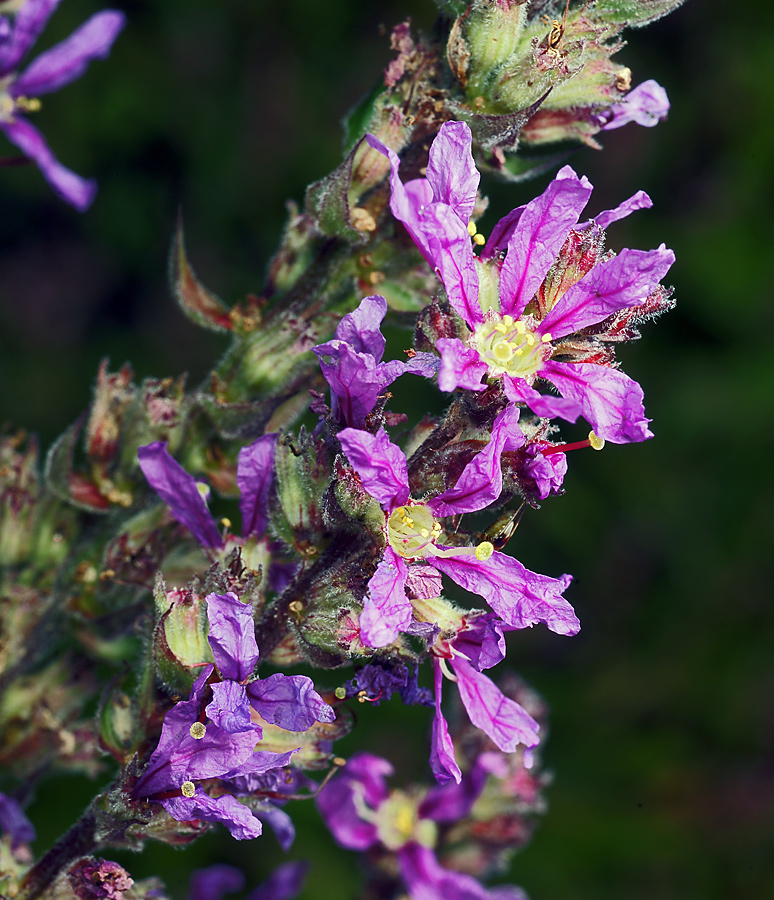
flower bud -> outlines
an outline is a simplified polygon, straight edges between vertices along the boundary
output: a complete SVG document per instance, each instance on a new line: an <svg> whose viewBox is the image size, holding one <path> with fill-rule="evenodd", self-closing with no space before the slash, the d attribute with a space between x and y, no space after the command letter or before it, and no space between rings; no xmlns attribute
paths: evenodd
<svg viewBox="0 0 774 900"><path fill-rule="evenodd" d="M158 619L154 636L154 656L158 676L170 692L185 695L189 693L197 672L193 667L213 661L212 651L208 640L209 626L206 601L187 589L166 591L160 579L154 591Z"/></svg>

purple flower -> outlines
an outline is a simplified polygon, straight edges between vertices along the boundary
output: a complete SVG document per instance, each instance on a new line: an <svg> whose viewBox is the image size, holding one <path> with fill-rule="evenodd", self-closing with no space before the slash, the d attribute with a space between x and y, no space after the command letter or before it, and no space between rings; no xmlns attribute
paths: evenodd
<svg viewBox="0 0 774 900"><path fill-rule="evenodd" d="M459 388L484 391L483 378L501 381L509 400L527 404L537 415L574 421L583 414L600 438L618 443L643 440L651 436L644 411L640 386L606 360L604 352L579 351L575 342L564 340L622 310L641 305L655 291L675 258L663 245L653 251L623 250L618 256L594 257L591 267L579 259L576 273L552 280L552 270L567 246L585 230L601 245L601 227L651 203L643 191L589 223L577 224L593 187L566 165L541 195L500 220L479 258L473 253L467 221L475 202L477 178L471 152L471 135L466 123L453 122L443 125L432 146L426 177L403 184L398 175L399 157L370 135L368 141L391 160L392 213L402 221L443 283L450 302L468 326L467 340L441 338L436 343L442 358L438 386L447 392ZM536 379L547 381L559 391L560 397L541 394L532 386Z"/></svg>
<svg viewBox="0 0 774 900"><path fill-rule="evenodd" d="M320 792L316 801L321 817L337 842L348 849L364 851L378 844L396 854L399 871L412 900L521 900L523 893L510 886L487 889L471 876L440 866L433 849L437 835L436 823L458 820L468 815L486 780L486 771L475 765L459 785L446 785L429 792L424 799L408 792L387 790L386 779L393 771L387 760L365 753L353 755L344 767Z"/></svg>
<svg viewBox="0 0 774 900"><path fill-rule="evenodd" d="M192 873L188 900L222 900L224 894L243 889L245 881L243 873L230 865L217 864ZM293 861L276 867L267 880L257 887L248 895L247 900L292 900L300 891L309 868L309 863Z"/></svg>
<svg viewBox="0 0 774 900"><path fill-rule="evenodd" d="M663 87L654 80L649 80L642 83L630 91L622 101L613 105L598 116L602 123L601 130L610 130L618 128L631 122L635 122L641 126L652 127L665 119L669 111L670 105L667 94Z"/></svg>
<svg viewBox="0 0 774 900"><path fill-rule="evenodd" d="M82 178L60 164L53 155L41 133L22 114L39 108L38 96L56 91L82 76L93 59L106 58L117 36L125 25L126 18L122 12L108 10L95 14L64 41L40 55L20 75L17 70L24 57L44 28L57 5L59 0L26 0L17 13L10 28L0 38L0 128L9 140L36 164L57 195L80 211L87 209L93 200L97 183Z"/></svg>
<svg viewBox="0 0 774 900"><path fill-rule="evenodd" d="M0 833L9 838L10 846L13 852L22 845L30 843L35 840L36 833L34 827L24 813L19 803L12 797L0 792Z"/></svg>
<svg viewBox="0 0 774 900"><path fill-rule="evenodd" d="M463 628L452 640L440 640L433 646L435 674L434 682L436 699L431 745L431 767L438 781L442 783L452 780L459 782L461 775L441 706L442 681L444 673L456 682L462 703L472 724L484 732L501 751L512 754L518 746L533 748L539 743L539 724L518 702L506 696L482 670L494 666L505 657L505 646L502 623L491 613L478 616L465 618ZM451 666L453 674L449 672L447 665Z"/></svg>
<svg viewBox="0 0 774 900"><path fill-rule="evenodd" d="M436 518L480 510L495 501L502 491L501 453L521 446L525 439L518 427L518 410L509 406L495 418L490 442L465 468L454 486L436 497L418 503L410 498L406 457L382 429L375 435L354 429L345 429L338 435L345 452L367 492L378 500L386 515L384 555L370 581L360 621L361 639L371 647L383 647L393 642L412 622L412 606L405 590L411 567L431 566L471 592L481 595L505 622L519 629L541 621L559 634L575 634L580 626L573 610L561 594L572 580L566 575L556 579L530 572L512 557L496 551L488 541L473 547L448 547L439 542L444 531Z"/></svg>
<svg viewBox="0 0 774 900"><path fill-rule="evenodd" d="M158 441L138 448L139 465L149 484L169 508L173 516L191 532L204 547L221 550L226 544L202 494L202 485L171 457L164 442ZM272 433L261 437L238 453L237 484L241 492L240 509L242 520L242 542L253 536L260 539L267 530L269 499L274 477L274 458L278 434Z"/></svg>
<svg viewBox="0 0 774 900"><path fill-rule="evenodd" d="M278 673L262 680L254 679L253 672L259 657L254 630L251 607L231 593L225 595L209 594L207 599L210 628L209 641L221 681L214 676L214 665L207 665L194 683L189 700L177 704L165 717L159 742L133 792L134 797L149 797L161 803L169 814L180 821L198 819L225 824L238 840L250 838L261 834L261 822L230 793L212 797L196 782L218 779L223 783L236 785L241 778L251 779L288 764L295 749L282 754L254 750L263 733L260 725L253 722L251 707L266 721L292 731L305 731L317 721L331 722L335 713L314 690L311 679L305 676L288 676Z"/></svg>
<svg viewBox="0 0 774 900"><path fill-rule="evenodd" d="M358 428L363 427L366 417L373 409L380 394L402 374L409 373L432 377L438 370L438 360L430 354L420 353L405 361L397 360L382 362L386 342L379 328L387 310L387 302L382 296L371 296L362 300L357 310L346 315L336 328L334 339L312 349L320 361L322 371L331 389L333 414L343 424Z"/></svg>

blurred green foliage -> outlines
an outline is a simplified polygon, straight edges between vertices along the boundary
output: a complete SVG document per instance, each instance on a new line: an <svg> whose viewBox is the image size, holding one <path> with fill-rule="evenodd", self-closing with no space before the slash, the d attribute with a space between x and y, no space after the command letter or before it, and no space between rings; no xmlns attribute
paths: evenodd
<svg viewBox="0 0 774 900"><path fill-rule="evenodd" d="M772 6L759 2L743 10L720 0L694 0L666 19L634 34L618 58L632 67L634 84L653 76L665 86L673 103L669 120L653 130L629 126L602 136L605 151L579 150L570 161L596 185L591 212L613 206L639 188L650 192L655 207L611 228L610 245L649 248L663 241L675 250L676 311L645 329L644 340L620 353L625 370L642 381L656 439L645 444L573 455L565 495L526 515L512 547L530 569L576 575L572 597L585 628L572 642L538 630L512 636L510 660L551 703L552 733L544 756L556 775L548 816L510 874L536 900L728 900L774 896L770 841L774 831L771 573L772 330L774 315L769 255L774 135L766 61L771 58ZM45 103L37 120L62 162L101 184L94 208L81 217L54 198L34 167L0 169L4 211L0 227L0 418L38 432L46 444L86 407L98 361L107 354L115 367L129 358L139 375L188 373L196 383L226 346L221 338L196 330L175 308L166 286L166 258L178 206L184 211L190 259L205 283L231 303L261 286L262 273L282 228L287 197L300 201L306 184L330 171L340 158L339 118L376 80L389 58L386 30L409 14L421 27L430 27L435 13L430 0L286 0L282 1L126 0L129 24L110 58ZM182 899L189 868L218 860L244 866L254 883L282 858L272 835L242 846L224 834L209 836L186 855L158 845L123 861L135 875L161 873ZM400 777L422 776L427 712L389 706L360 711L361 728L338 751L346 754L364 742L375 752L394 742ZM301 832L293 853L316 862L304 896L309 900L345 900L357 891L357 860L333 848L309 805L291 809ZM88 784L65 782L40 791L31 811L43 849L91 796ZM93 0L66 0L39 45L53 44L100 6ZM493 203L483 228L543 187L537 182L518 186L484 185Z"/></svg>

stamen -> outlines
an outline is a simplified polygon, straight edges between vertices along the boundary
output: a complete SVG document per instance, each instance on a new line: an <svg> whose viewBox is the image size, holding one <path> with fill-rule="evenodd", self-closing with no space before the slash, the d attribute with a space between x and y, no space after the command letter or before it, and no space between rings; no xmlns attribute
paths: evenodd
<svg viewBox="0 0 774 900"><path fill-rule="evenodd" d="M485 237L480 233L476 233L473 237L474 243L479 246L483 246L486 242Z"/></svg>
<svg viewBox="0 0 774 900"><path fill-rule="evenodd" d="M206 726L202 723L197 721L193 723L190 727L189 732L190 736L196 740L201 740L205 736L206 732Z"/></svg>
<svg viewBox="0 0 774 900"><path fill-rule="evenodd" d="M494 554L494 547L492 543L488 541L483 541L475 548L475 556L480 561L486 561Z"/></svg>
<svg viewBox="0 0 774 900"><path fill-rule="evenodd" d="M560 452L567 452L572 450L588 448L589 447L597 451L602 450L605 445L605 441L599 437L591 430L587 439L583 441L542 447L540 449L544 456L551 455Z"/></svg>
<svg viewBox="0 0 774 900"><path fill-rule="evenodd" d="M335 697L340 700L346 699L346 689L343 687L337 687L334 692Z"/></svg>
<svg viewBox="0 0 774 900"><path fill-rule="evenodd" d="M185 781L181 786L181 791L184 797L189 798L193 797L196 789L195 784L191 781Z"/></svg>
<svg viewBox="0 0 774 900"><path fill-rule="evenodd" d="M546 333L542 335L541 340L544 343L550 343L552 339L552 337L550 333L546 332Z"/></svg>
<svg viewBox="0 0 774 900"><path fill-rule="evenodd" d="M477 228L474 222L470 221L467 229L470 236L472 237L476 234L477 230Z"/></svg>
<svg viewBox="0 0 774 900"><path fill-rule="evenodd" d="M226 517L222 517L220 521L222 526L227 529L231 528L232 523L230 519Z"/></svg>

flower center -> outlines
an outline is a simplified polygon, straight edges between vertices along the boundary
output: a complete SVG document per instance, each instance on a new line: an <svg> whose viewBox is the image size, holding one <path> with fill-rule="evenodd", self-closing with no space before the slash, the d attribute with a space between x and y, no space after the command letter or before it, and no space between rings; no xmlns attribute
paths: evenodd
<svg viewBox="0 0 774 900"><path fill-rule="evenodd" d="M14 97L7 91L14 78L10 77L5 79L0 79L0 122L5 122L10 123L14 121L14 115L17 110L23 112L37 112L41 107L41 103L39 99L22 96Z"/></svg>
<svg viewBox="0 0 774 900"><path fill-rule="evenodd" d="M543 361L550 353L551 334L538 335L528 327L523 320L516 321L509 315L501 317L494 313L489 316L485 322L477 326L472 339L472 344L488 367L490 374L497 376L506 374L527 379L534 377Z"/></svg>
<svg viewBox="0 0 774 900"><path fill-rule="evenodd" d="M435 520L429 507L423 504L407 504L396 509L390 516L388 520L388 541L395 551L401 556L408 559L424 557L432 553L432 545L442 531L441 527Z"/></svg>
<svg viewBox="0 0 774 900"><path fill-rule="evenodd" d="M379 806L376 817L377 834L384 846L393 851L398 850L411 840L426 846L433 846L436 838L436 826L431 820L419 818L417 799L401 791L393 791L387 799Z"/></svg>

